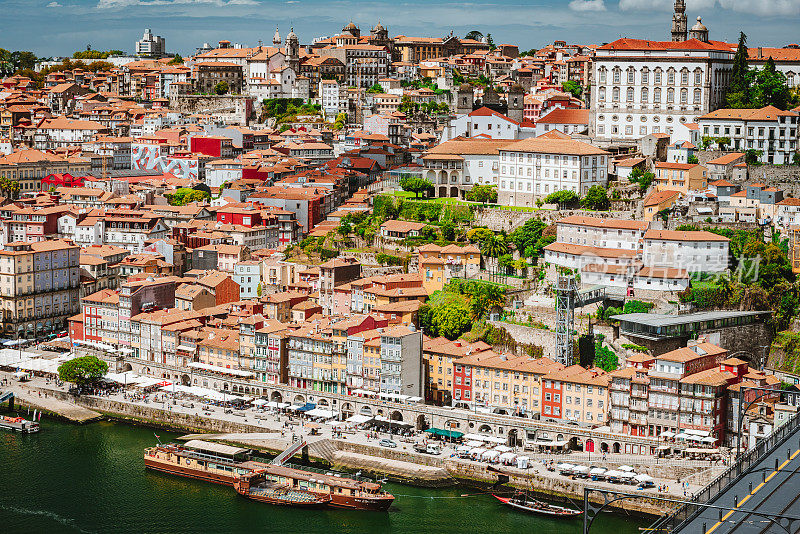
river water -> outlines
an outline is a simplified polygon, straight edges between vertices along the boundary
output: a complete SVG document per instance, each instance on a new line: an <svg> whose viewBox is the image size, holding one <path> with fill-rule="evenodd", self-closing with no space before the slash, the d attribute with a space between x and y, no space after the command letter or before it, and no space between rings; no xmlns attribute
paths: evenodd
<svg viewBox="0 0 800 534"><path fill-rule="evenodd" d="M0 430L0 532L6 534L59 533L247 533L252 532L322 534L345 533L513 533L581 533L582 520L557 520L524 514L505 508L488 495L460 496L477 490L463 487L447 489L424 489L389 483L385 488L397 497L389 512L366 512L339 510L301 510L272 506L247 500L236 494L231 488L144 470L142 459L143 448L155 444L154 433L151 429L107 422L78 426L43 419L41 432L37 435L22 435ZM613 514L602 514L591 530L592 534L637 534L644 521ZM174 439L178 434L156 431L163 443Z"/></svg>

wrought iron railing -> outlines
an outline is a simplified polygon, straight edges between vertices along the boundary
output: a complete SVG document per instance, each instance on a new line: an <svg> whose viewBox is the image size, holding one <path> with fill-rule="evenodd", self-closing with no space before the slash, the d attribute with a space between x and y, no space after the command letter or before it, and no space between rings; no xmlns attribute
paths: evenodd
<svg viewBox="0 0 800 534"><path fill-rule="evenodd" d="M800 426L800 412L768 436L759 442L751 449L742 454L732 465L690 499L698 504L687 504L683 505L672 513L658 520L651 527L652 532L676 532L695 518L704 508L703 504L708 503L717 496L726 491L739 481L742 476L753 466L758 464L762 459L784 443Z"/></svg>

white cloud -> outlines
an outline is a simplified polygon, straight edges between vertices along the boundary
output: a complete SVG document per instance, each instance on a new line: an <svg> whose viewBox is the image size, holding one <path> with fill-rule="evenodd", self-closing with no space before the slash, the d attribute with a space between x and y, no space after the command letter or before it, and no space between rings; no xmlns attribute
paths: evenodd
<svg viewBox="0 0 800 534"><path fill-rule="evenodd" d="M650 10L673 11L674 4L674 0L619 0L619 6L620 10ZM690 10L703 9L710 9L716 4L716 0L687 0L687 14Z"/></svg>
<svg viewBox="0 0 800 534"><path fill-rule="evenodd" d="M606 9L604 2L604 0L572 0L569 4L569 8L574 11L605 11Z"/></svg>
<svg viewBox="0 0 800 534"><path fill-rule="evenodd" d="M56 8L63 7L63 5L55 1L52 1L45 6L48 8Z"/></svg>
<svg viewBox="0 0 800 534"><path fill-rule="evenodd" d="M220 6L243 5L256 5L259 3L254 0L98 0L97 8L103 9L120 8L135 6L150 6L207 5Z"/></svg>
<svg viewBox="0 0 800 534"><path fill-rule="evenodd" d="M800 0L687 0L687 15L694 10L707 10L717 7L738 12L748 13L766 16L781 15L800 15ZM673 11L674 0L619 0L619 9L624 11L629 10L650 10Z"/></svg>
<svg viewBox="0 0 800 534"><path fill-rule="evenodd" d="M718 0L721 7L735 11L760 15L765 16L773 16L780 15L795 16L800 15L800 0Z"/></svg>

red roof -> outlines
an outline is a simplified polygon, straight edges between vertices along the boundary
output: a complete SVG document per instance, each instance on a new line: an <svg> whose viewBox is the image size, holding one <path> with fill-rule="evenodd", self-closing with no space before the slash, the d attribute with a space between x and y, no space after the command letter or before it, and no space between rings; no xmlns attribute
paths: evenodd
<svg viewBox="0 0 800 534"><path fill-rule="evenodd" d="M690 39L682 42L662 41L653 41L640 39L626 38L622 38L600 47L599 46L598 50L672 50L709 50L724 51L733 53L736 46L732 44L716 41L712 41L708 43L695 39Z"/></svg>

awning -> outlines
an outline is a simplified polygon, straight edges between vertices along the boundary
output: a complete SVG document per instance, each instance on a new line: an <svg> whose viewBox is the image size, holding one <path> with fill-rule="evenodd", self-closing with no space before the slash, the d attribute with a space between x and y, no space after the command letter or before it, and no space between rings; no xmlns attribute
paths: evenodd
<svg viewBox="0 0 800 534"><path fill-rule="evenodd" d="M308 412L312 410L316 407L316 404L312 403L307 403L304 405L296 408L295 411L302 412Z"/></svg>
<svg viewBox="0 0 800 534"><path fill-rule="evenodd" d="M675 433L669 431L665 431L661 433L659 437L666 438L671 438L675 437Z"/></svg>
<svg viewBox="0 0 800 534"><path fill-rule="evenodd" d="M253 373L236 369L231 369L212 365L199 362L191 362L186 366L193 368L219 373L225 374L229 374L234 376L249 377L254 377L255 375Z"/></svg>
<svg viewBox="0 0 800 534"><path fill-rule="evenodd" d="M350 423L356 424L360 424L365 423L371 420L373 418L371 417L357 414L348 418L346 421Z"/></svg>
<svg viewBox="0 0 800 534"><path fill-rule="evenodd" d="M443 437L449 439L459 439L463 437L464 433L456 431L445 430L437 428L430 428L425 430L425 432L436 436Z"/></svg>
<svg viewBox="0 0 800 534"><path fill-rule="evenodd" d="M314 408L306 412L306 415L310 417L317 417L327 419L331 419L337 417L339 412L321 408Z"/></svg>

